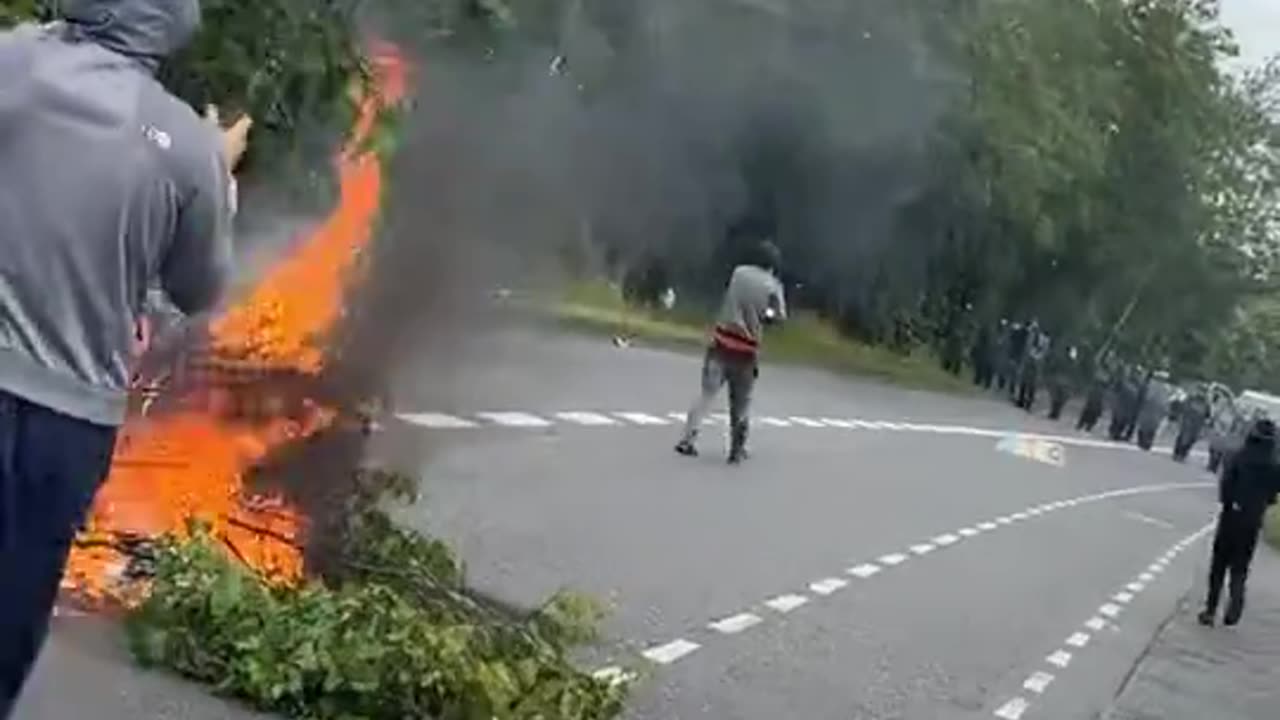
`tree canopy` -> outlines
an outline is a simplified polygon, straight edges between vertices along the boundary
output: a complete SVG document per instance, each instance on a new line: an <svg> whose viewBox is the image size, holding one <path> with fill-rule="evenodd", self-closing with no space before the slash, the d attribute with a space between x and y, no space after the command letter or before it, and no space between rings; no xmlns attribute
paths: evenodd
<svg viewBox="0 0 1280 720"><path fill-rule="evenodd" d="M672 241L640 248L623 240L623 262L667 265L676 281L714 292L723 276L713 268L742 236L775 235L785 251L787 278L805 302L837 320L846 330L876 342L905 319L920 339L940 346L965 342L977 327L1003 317L1040 320L1056 336L1190 376L1212 374L1243 382L1242 368L1221 359L1244 326L1254 342L1277 290L1276 263L1280 246L1280 137L1277 133L1277 64L1235 76L1224 69L1236 50L1212 0L1098 0L1081 4L1016 0L907 3L743 2L724 0L687 10L654 2L644 21L606 34L610 71L589 102L636 94L638 84L661 85L646 99L680 98L667 108L696 123L719 93L715 131L727 136L745 198L723 213L708 242L671 226ZM580 15L615 5L607 0L564 2ZM675 56L683 74L674 79L653 69Z"/></svg>

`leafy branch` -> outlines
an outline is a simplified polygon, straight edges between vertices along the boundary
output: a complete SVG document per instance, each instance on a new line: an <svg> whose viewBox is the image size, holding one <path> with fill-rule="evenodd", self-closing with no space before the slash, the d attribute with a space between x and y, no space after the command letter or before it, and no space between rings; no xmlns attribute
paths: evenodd
<svg viewBox="0 0 1280 720"><path fill-rule="evenodd" d="M157 545L153 586L149 598L128 621L132 651L145 664L162 665L267 709L315 719L404 717L595 720L619 714L626 688L579 672L567 658L570 647L593 639L600 611L590 599L561 592L533 613L517 613L474 597L463 585L461 567L445 544L398 527L377 507L382 496L413 497L412 483L394 473L358 472L351 512L343 530L338 572L300 587L276 587L227 556L205 527L194 526L188 540L165 539Z"/></svg>

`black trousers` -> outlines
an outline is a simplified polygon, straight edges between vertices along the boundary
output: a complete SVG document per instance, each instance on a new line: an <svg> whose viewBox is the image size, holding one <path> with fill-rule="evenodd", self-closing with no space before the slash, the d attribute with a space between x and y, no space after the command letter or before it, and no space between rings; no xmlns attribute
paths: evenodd
<svg viewBox="0 0 1280 720"><path fill-rule="evenodd" d="M1220 515L1214 541L1205 610L1210 613L1216 612L1220 601L1224 583L1229 579L1228 585L1230 596L1228 615L1239 616L1244 606L1247 578L1261 529L1261 521L1244 517L1240 513L1224 509Z"/></svg>
<svg viewBox="0 0 1280 720"><path fill-rule="evenodd" d="M1141 449L1148 450L1152 448L1157 430L1157 428L1152 426L1139 426L1137 431L1138 437L1138 444Z"/></svg>
<svg viewBox="0 0 1280 720"><path fill-rule="evenodd" d="M73 538L109 468L117 429L79 421L0 391L0 720L8 718L47 634L49 619Z"/></svg>
<svg viewBox="0 0 1280 720"><path fill-rule="evenodd" d="M1093 399L1088 399L1079 417L1076 427L1087 432L1092 432L1101 416L1102 410L1102 403Z"/></svg>
<svg viewBox="0 0 1280 720"><path fill-rule="evenodd" d="M1034 368L1028 367L1023 371L1018 388L1016 402L1017 406L1029 411L1034 407L1038 390L1038 373Z"/></svg>
<svg viewBox="0 0 1280 720"><path fill-rule="evenodd" d="M1051 403L1048 418L1054 420L1059 420L1069 398L1069 394L1066 387L1056 382L1051 388Z"/></svg>
<svg viewBox="0 0 1280 720"><path fill-rule="evenodd" d="M1191 449L1199 439L1202 429L1199 425L1183 422L1180 426L1173 453L1173 457L1178 460L1185 460Z"/></svg>

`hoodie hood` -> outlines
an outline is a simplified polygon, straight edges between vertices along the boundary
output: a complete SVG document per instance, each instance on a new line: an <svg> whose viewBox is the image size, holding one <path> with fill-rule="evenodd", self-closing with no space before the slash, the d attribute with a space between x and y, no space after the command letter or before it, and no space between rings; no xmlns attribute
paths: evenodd
<svg viewBox="0 0 1280 720"><path fill-rule="evenodd" d="M72 33L79 38L90 41L137 61L154 72L159 66L161 61L186 45L199 27L200 13L199 0L61 0L61 13Z"/></svg>

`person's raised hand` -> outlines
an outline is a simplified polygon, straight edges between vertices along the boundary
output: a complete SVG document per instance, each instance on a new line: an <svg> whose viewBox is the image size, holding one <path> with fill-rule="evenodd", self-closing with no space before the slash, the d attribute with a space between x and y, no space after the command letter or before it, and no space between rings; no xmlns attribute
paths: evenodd
<svg viewBox="0 0 1280 720"><path fill-rule="evenodd" d="M229 168L234 171L243 157L248 145L248 137L253 124L253 118L246 113L237 118L229 127L222 127L220 112L216 105L207 105L205 115L205 119L220 130L223 140L222 147L224 158Z"/></svg>

